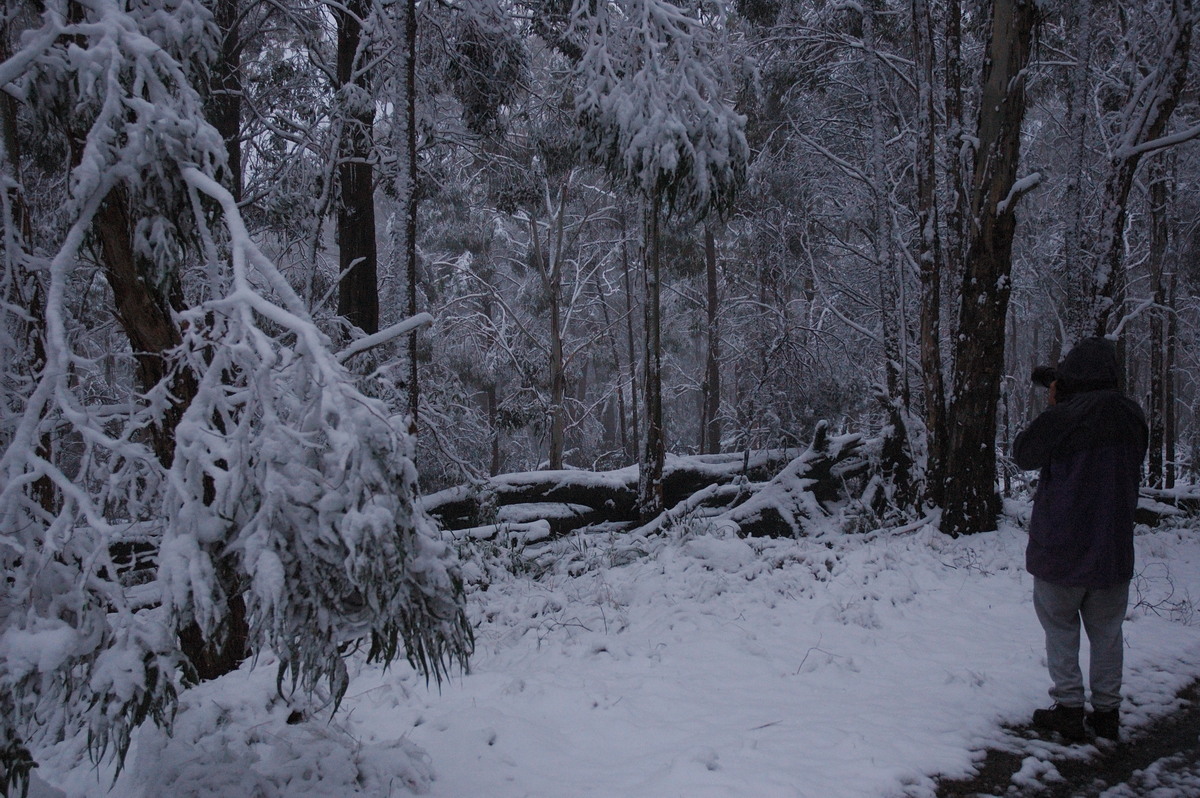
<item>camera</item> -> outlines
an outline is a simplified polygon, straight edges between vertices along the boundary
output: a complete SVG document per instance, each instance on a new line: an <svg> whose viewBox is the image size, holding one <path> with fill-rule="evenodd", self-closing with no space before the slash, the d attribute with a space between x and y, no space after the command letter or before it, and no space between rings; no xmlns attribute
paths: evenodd
<svg viewBox="0 0 1200 798"><path fill-rule="evenodd" d="M1052 383L1058 379L1057 371L1055 367L1042 365L1034 368L1031 375L1031 381L1035 384L1048 389Z"/></svg>

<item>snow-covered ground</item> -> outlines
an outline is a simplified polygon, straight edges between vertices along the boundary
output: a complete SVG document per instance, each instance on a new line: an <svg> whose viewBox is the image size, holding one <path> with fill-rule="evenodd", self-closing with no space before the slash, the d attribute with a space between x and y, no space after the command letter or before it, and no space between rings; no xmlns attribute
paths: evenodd
<svg viewBox="0 0 1200 798"><path fill-rule="evenodd" d="M932 794L932 774L967 775L983 747L1014 744L1001 725L1027 722L1034 708L1048 705L1041 633L1031 606L1031 577L1023 569L1024 532L1013 522L993 533L952 540L926 527L852 535L835 532L798 540L743 540L681 525L666 535L631 542L618 536L577 536L541 553L545 570L533 578L523 551L493 553L469 561L471 614L478 627L471 673L431 686L405 666L360 667L339 712L277 697L273 662L267 661L184 693L172 738L151 727L140 731L120 777L88 764L81 739L41 753L39 776L71 796L250 798L425 794L439 798L745 796L919 796ZM1133 728L1172 708L1176 692L1200 674L1200 536L1195 529L1138 529L1138 570L1128 615L1124 724ZM1053 777L1034 755L1022 779ZM33 794L60 794L41 783Z"/></svg>

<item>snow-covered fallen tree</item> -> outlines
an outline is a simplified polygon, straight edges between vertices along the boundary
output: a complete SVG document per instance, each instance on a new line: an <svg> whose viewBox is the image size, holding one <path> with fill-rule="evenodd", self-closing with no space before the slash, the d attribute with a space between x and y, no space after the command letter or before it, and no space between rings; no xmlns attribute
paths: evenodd
<svg viewBox="0 0 1200 798"><path fill-rule="evenodd" d="M500 475L478 484L448 489L423 498L423 506L446 530L469 531L471 538L504 533L505 529L542 520L550 538L590 526L605 525L643 533L659 532L686 517L701 515L716 523L733 525L742 536L799 536L806 533L805 520L827 515L832 506L855 498L869 470L868 446L861 435L828 436L826 425L820 424L809 449L685 457L668 455L664 472L664 493L668 509L647 523L639 524L636 502L638 479L637 467L601 472L562 470ZM528 531L522 526L516 533L524 542Z"/></svg>
<svg viewBox="0 0 1200 798"><path fill-rule="evenodd" d="M829 437L827 424L823 422L817 425L812 445L745 501L713 519L714 524L735 526L741 536L803 536L809 533L809 524L829 515L828 504L847 498L845 487L848 479L865 474L868 462L862 455L863 436L855 434Z"/></svg>

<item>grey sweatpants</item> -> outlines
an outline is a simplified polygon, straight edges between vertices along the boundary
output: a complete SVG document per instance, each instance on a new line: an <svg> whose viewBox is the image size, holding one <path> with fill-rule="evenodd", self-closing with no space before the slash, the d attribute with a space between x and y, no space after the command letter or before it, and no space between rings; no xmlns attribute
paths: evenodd
<svg viewBox="0 0 1200 798"><path fill-rule="evenodd" d="M1122 682L1123 656L1122 624L1128 603L1129 585L1127 581L1110 588L1096 589L1060 586L1034 578L1034 603L1037 616L1045 632L1048 670L1054 685L1049 692L1052 699L1063 706L1082 707L1086 698L1079 661L1081 619L1090 644L1090 673L1091 703L1095 710L1117 709L1121 702L1120 690Z"/></svg>

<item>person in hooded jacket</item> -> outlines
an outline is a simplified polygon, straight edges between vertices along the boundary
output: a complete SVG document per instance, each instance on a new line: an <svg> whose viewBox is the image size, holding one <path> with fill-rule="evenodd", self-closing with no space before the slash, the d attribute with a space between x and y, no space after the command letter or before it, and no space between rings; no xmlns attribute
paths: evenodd
<svg viewBox="0 0 1200 798"><path fill-rule="evenodd" d="M1053 708L1034 711L1034 727L1055 732L1071 742L1085 740L1088 727L1098 737L1118 740L1123 660L1122 628L1134 566L1133 528L1143 459L1147 450L1148 430L1143 410L1120 390L1120 375L1114 343L1100 337L1081 340L1055 369L1038 369L1049 374L1049 406L1016 438L1013 451L1017 465L1024 470L1041 470L1029 527L1026 566L1034 578L1034 606L1045 635ZM1090 642L1091 715L1085 713L1085 693L1079 659L1081 621Z"/></svg>

